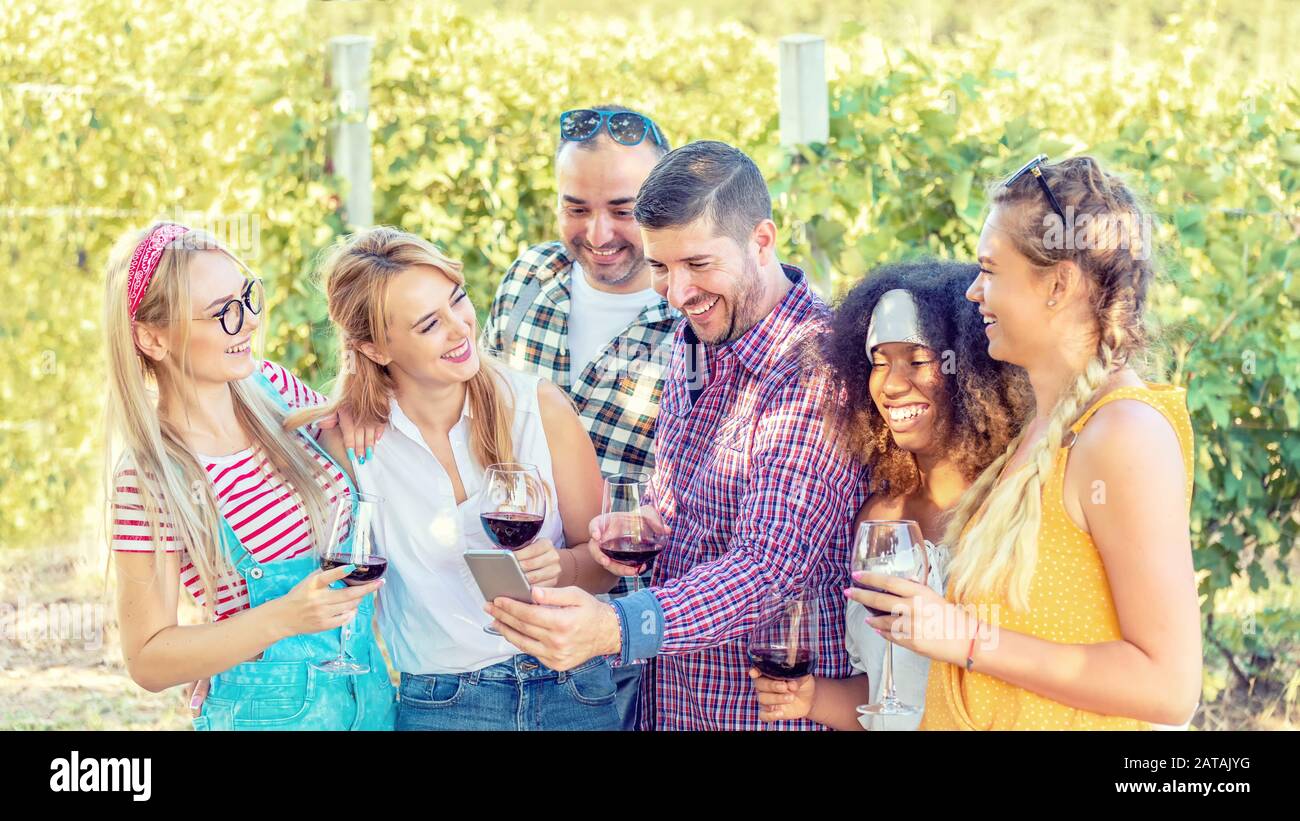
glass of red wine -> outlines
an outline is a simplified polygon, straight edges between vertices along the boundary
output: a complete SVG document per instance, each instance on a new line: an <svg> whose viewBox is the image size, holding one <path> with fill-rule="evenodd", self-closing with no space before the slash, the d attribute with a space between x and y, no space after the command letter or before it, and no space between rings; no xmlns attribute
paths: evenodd
<svg viewBox="0 0 1300 821"><path fill-rule="evenodd" d="M771 596L764 602L756 628L750 633L747 652L749 662L765 677L783 680L799 679L812 673L818 660L819 612L816 597L811 590L800 589L787 596Z"/></svg>
<svg viewBox="0 0 1300 821"><path fill-rule="evenodd" d="M646 473L616 474L605 479L602 497L602 512L594 524L600 550L613 562L638 570L637 575L628 577L628 593L642 588L641 576L651 568L656 557L666 544L668 534L654 507L647 503L651 477Z"/></svg>
<svg viewBox="0 0 1300 821"><path fill-rule="evenodd" d="M549 493L536 466L529 463L496 463L487 468L479 501L480 520L489 539L500 548L514 551L529 545L540 532L547 513ZM483 630L492 635L501 635L494 629L486 625Z"/></svg>
<svg viewBox="0 0 1300 821"><path fill-rule="evenodd" d="M378 520L379 507L383 499L372 494L355 493L354 504L348 504L346 496L337 508L329 542L319 554L320 567L326 571L351 564L356 568L342 580L346 586L354 586L377 580L383 575L387 567L387 560L374 536L374 528ZM369 665L355 659L347 650L347 643L352 631L352 621L340 628L339 652L334 658L312 662L311 667L326 672L353 675L369 673Z"/></svg>
<svg viewBox="0 0 1300 821"><path fill-rule="evenodd" d="M851 567L852 572L864 571L907 579L924 584L927 580L929 565L925 542L918 523L912 520L867 520L860 525L856 534ZM897 697L893 676L893 643L886 640L881 685L876 703L857 706L859 714L870 716L892 716L915 715L921 712L921 707L904 703ZM853 580L852 585L857 588L880 592L887 592ZM890 615L890 612L867 606L868 611L875 616Z"/></svg>
<svg viewBox="0 0 1300 821"><path fill-rule="evenodd" d="M668 531L653 505L648 504L651 477L648 473L616 474L605 479L602 495L602 513L593 523L598 546L603 554L616 563L636 569L637 573L627 577L627 593L643 588L642 575L648 572L660 551L666 546ZM646 659L634 659L633 663L644 664Z"/></svg>

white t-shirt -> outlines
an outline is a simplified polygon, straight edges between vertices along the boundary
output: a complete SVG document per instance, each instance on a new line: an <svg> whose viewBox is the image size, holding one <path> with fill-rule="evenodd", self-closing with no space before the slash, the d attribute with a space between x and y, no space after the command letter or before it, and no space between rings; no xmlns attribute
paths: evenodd
<svg viewBox="0 0 1300 821"><path fill-rule="evenodd" d="M484 599L462 554L468 549L494 548L481 525L478 504L486 468L473 459L470 444L470 408L467 400L460 420L449 432L450 445L468 498L458 506L448 473L427 446L419 429L392 399L390 405L389 429L365 464L356 466L359 490L384 497L375 536L390 564L379 597L379 627L396 669L411 674L463 673L473 671L511 658L519 651L505 640L482 631L492 620L483 610ZM514 394L515 411L512 432L516 460L535 465L550 490L550 502L540 535L562 549L565 545L563 523L556 505L551 456L536 395L541 378L503 369Z"/></svg>
<svg viewBox="0 0 1300 821"><path fill-rule="evenodd" d="M659 302L661 298L652 288L627 294L606 293L591 286L584 269L576 262L572 265L570 291L571 306L568 324L568 340L570 356L570 384L577 384L582 373L610 342L632 323L644 309Z"/></svg>

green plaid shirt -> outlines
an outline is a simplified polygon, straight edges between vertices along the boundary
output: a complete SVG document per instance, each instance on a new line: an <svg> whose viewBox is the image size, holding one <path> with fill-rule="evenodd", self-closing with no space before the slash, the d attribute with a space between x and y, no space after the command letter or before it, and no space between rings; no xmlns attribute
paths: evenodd
<svg viewBox="0 0 1300 821"><path fill-rule="evenodd" d="M681 315L662 300L647 307L586 367L575 384L571 383L568 326L571 303L570 280L574 264L561 242L549 242L529 248L509 268L495 295L484 333L484 341L508 366L544 377L569 393L594 444L601 471L605 476L653 468L653 437L664 379L670 360L674 332ZM536 293L529 306L515 306L524 293Z"/></svg>

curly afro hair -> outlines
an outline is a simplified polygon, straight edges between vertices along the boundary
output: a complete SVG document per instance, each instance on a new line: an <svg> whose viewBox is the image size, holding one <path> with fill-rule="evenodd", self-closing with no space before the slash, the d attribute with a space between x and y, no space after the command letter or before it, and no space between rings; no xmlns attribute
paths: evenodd
<svg viewBox="0 0 1300 821"><path fill-rule="evenodd" d="M942 379L947 402L936 427L944 451L952 457L971 482L1004 451L1033 410L1033 394L1022 368L993 360L988 356L986 334L977 306L965 298L965 291L980 269L975 264L933 260L888 264L872 271L843 297L832 316L829 332L820 338L815 356L830 383L825 418L829 435L868 468L870 492L890 497L916 492L921 482L914 455L898 447L869 393L871 359L864 347L871 314L882 294L894 289L909 290L916 302L922 331L944 362Z"/></svg>

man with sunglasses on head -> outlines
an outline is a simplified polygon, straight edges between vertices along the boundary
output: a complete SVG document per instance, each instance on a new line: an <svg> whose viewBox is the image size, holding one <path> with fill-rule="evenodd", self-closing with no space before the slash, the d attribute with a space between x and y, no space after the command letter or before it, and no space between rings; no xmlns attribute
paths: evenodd
<svg viewBox="0 0 1300 821"><path fill-rule="evenodd" d="M555 158L559 239L529 248L511 265L498 289L485 326L483 346L514 368L540 374L570 394L593 442L603 475L649 472L653 467L653 435L671 342L680 314L652 289L639 230L633 216L637 192L655 164L671 148L658 126L644 115L616 104L566 111L559 119L559 141ZM630 664L614 670L619 710L625 729L634 729L641 664ZM625 579L609 595L614 599L627 593Z"/></svg>
<svg viewBox="0 0 1300 821"><path fill-rule="evenodd" d="M685 145L662 158L640 189L635 210L654 287L687 315L676 334L656 432L656 469L643 521L665 544L654 563L653 585L608 604L575 587L534 589L532 604L499 597L485 607L498 630L516 647L558 670L572 669L593 656L609 654L625 666L639 659L655 659L642 681L642 728L661 730L826 729L805 718L772 722L760 721L758 696L748 675L747 638L777 610L774 604L798 594L814 603L820 620L814 675L841 679L853 672L844 644L844 589L848 587L853 515L864 499L863 469L826 433L823 412L831 387L805 355L826 329L828 311L798 268L780 263L770 195L758 166L740 150L719 142L703 141ZM625 572L594 548L595 560L616 575ZM588 550L609 530L597 519ZM786 645L788 665L799 647Z"/></svg>

